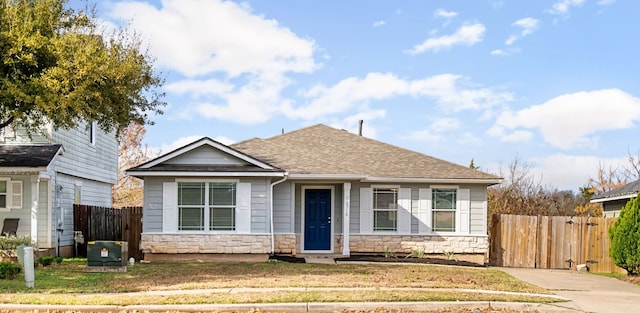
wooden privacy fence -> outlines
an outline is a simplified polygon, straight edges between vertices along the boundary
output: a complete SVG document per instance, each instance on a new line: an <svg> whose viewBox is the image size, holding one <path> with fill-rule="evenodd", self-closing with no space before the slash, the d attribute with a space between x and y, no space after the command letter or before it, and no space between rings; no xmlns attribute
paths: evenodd
<svg viewBox="0 0 640 313"><path fill-rule="evenodd" d="M578 264L586 264L591 272L612 272L627 273L624 269L617 267L609 256L610 240L608 234L608 228L615 222L615 218L588 217L546 216L530 216L493 214L490 229L490 263L496 266L555 269L575 269Z"/></svg>
<svg viewBox="0 0 640 313"><path fill-rule="evenodd" d="M84 243L78 245L78 255L85 257L87 249L86 245L88 241L105 240L124 241L128 242L128 255L138 260L142 259L143 255L139 247L142 229L142 207L127 207L119 209L107 207L92 206L84 205L74 205L74 231L81 231L84 237Z"/></svg>

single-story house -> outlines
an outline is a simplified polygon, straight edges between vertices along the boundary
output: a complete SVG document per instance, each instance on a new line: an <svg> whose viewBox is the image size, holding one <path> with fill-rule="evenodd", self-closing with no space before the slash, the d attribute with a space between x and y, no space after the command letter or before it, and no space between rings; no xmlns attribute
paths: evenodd
<svg viewBox="0 0 640 313"><path fill-rule="evenodd" d="M144 179L143 231L141 237L141 247L147 260L173 259L177 257L196 259L208 254L281 255L319 255L348 256L352 254L393 252L399 254L421 251L427 254L456 253L482 263L488 250L487 221L487 187L500 182L501 178L474 169L320 124L265 139L254 138L227 146L209 138L203 138L128 170L128 174Z"/></svg>
<svg viewBox="0 0 640 313"><path fill-rule="evenodd" d="M590 201L592 203L602 203L603 209L604 217L618 217L621 210L631 198L635 198L640 190L640 179L618 188L612 189L606 192L594 195Z"/></svg>

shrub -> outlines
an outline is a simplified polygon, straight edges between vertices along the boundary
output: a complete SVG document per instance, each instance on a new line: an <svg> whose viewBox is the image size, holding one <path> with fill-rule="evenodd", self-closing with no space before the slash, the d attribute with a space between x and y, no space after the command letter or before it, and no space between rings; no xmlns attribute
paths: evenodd
<svg viewBox="0 0 640 313"><path fill-rule="evenodd" d="M609 230L609 236L611 240L611 247L609 253L616 265L626 270L631 275L636 275L640 274L640 203L637 196L626 203L626 206L621 210L620 215L617 219L614 224Z"/></svg>
<svg viewBox="0 0 640 313"><path fill-rule="evenodd" d="M16 277L21 271L21 266L17 264L10 262L2 261L4 262L0 262L0 279L12 279Z"/></svg>
<svg viewBox="0 0 640 313"><path fill-rule="evenodd" d="M21 245L28 246L36 246L27 235L23 237L0 237L0 257L17 257L17 247Z"/></svg>
<svg viewBox="0 0 640 313"><path fill-rule="evenodd" d="M55 259L55 257L53 256L43 256L38 259L38 263L42 265L43 266L48 266L52 264Z"/></svg>

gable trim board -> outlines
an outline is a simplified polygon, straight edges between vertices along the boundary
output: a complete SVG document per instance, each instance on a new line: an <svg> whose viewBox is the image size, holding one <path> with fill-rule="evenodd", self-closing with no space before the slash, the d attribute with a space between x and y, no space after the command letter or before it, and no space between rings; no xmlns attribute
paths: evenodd
<svg viewBox="0 0 640 313"><path fill-rule="evenodd" d="M206 137L127 171L127 173L145 179L145 221L144 233L146 252L152 253L212 253L241 253L273 253L277 251L291 251L295 253L326 253L347 255L351 253L382 252L383 247L390 247L401 254L422 247L432 252L453 249L455 253L483 254L487 251L486 200L486 186L499 183L501 178L372 140L320 125L265 139L253 139L227 147ZM176 195L153 190L170 188L177 191L176 181L203 181L236 180L238 194L235 231L181 231L177 229L178 221ZM306 192L313 189L329 189L331 200L330 214L331 218L329 250L316 250L327 246L322 244L305 247L305 230L312 221L305 220L308 208L305 200ZM431 193L434 188L456 189L455 212L438 214L440 228L455 231L433 231L434 214ZM373 190L389 186L395 200L391 201L386 193L383 206L373 211ZM161 250L153 250L163 245L162 240L174 242L176 237L182 246L171 252L167 252L166 245ZM379 217L379 230L373 231L374 216ZM328 196L326 192L313 193L320 199ZM212 247L221 240L225 241L226 247ZM399 160L400 164L389 164L388 157ZM286 181L289 185L283 188L274 187ZM276 234L288 243L276 242ZM277 199L277 212L273 212L275 199ZM201 242L214 238L214 243ZM197 241L184 243L186 238ZM317 208L323 210L328 207L322 205ZM429 168L442 165L434 171ZM377 158L368 162L367 157ZM367 150L361 154L358 149ZM295 241L293 248L290 239Z"/></svg>
<svg viewBox="0 0 640 313"><path fill-rule="evenodd" d="M152 168L153 167L185 153L205 145L208 145L244 161L251 164L259 167L263 169L267 169L272 170L276 168L238 151L207 137L204 137L192 143L177 149L153 160L138 166L137 168L144 169Z"/></svg>

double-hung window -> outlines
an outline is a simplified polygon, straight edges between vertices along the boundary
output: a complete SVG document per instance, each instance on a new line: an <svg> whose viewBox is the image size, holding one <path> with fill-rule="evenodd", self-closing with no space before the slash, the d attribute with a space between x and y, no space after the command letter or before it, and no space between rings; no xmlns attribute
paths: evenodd
<svg viewBox="0 0 640 313"><path fill-rule="evenodd" d="M235 231L236 188L236 182L178 182L178 230L189 231L202 231L206 230L215 231Z"/></svg>
<svg viewBox="0 0 640 313"><path fill-rule="evenodd" d="M397 205L398 201L398 188L373 188L373 231L397 231L397 217L398 209Z"/></svg>
<svg viewBox="0 0 640 313"><path fill-rule="evenodd" d="M236 183L209 183L209 201L210 219L209 224L210 230L222 230L231 231L235 230L235 218L236 196Z"/></svg>
<svg viewBox="0 0 640 313"><path fill-rule="evenodd" d="M23 204L22 198L23 194L23 188L22 181L14 180L13 181L9 178L0 178L0 211L8 211L12 209L18 209L22 208Z"/></svg>
<svg viewBox="0 0 640 313"><path fill-rule="evenodd" d="M452 232L456 232L456 224L457 194L457 189L434 188L432 191L432 215L433 231Z"/></svg>

